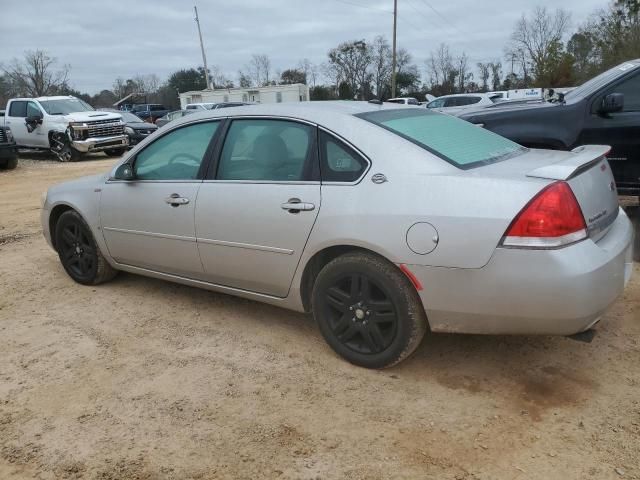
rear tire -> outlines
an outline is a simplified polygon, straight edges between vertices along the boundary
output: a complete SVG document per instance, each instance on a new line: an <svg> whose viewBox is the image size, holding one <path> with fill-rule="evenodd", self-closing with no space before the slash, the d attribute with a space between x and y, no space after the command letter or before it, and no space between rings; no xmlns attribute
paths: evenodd
<svg viewBox="0 0 640 480"><path fill-rule="evenodd" d="M419 297L415 289L406 277L396 266L384 259L373 254L362 252L355 252L343 255L331 261L319 272L313 288L312 299L313 314L324 338L334 351L351 363L364 367L377 369L390 367L409 357L419 345L427 330L427 319Z"/></svg>
<svg viewBox="0 0 640 480"><path fill-rule="evenodd" d="M120 149L110 149L104 150L104 153L109 157L115 157L122 156L126 151L126 149L122 148L118 148Z"/></svg>
<svg viewBox="0 0 640 480"><path fill-rule="evenodd" d="M76 211L70 210L60 216L55 226L56 247L61 262L65 270L73 280L84 285L96 285L110 280L117 274L117 270L113 269L103 256L88 226Z"/></svg>

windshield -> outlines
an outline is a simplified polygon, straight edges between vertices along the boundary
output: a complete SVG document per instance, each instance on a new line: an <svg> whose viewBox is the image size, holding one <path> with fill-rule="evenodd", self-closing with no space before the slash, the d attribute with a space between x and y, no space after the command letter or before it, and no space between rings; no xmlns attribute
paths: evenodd
<svg viewBox="0 0 640 480"><path fill-rule="evenodd" d="M370 112L356 115L404 138L432 153L461 169L468 169L510 158L524 152L525 148L505 138L460 119L447 115L419 109L399 109Z"/></svg>
<svg viewBox="0 0 640 480"><path fill-rule="evenodd" d="M583 97L595 92L612 81L628 72L629 70L640 67L637 63L626 62L602 73L591 79L580 86L566 93L564 98L576 98Z"/></svg>
<svg viewBox="0 0 640 480"><path fill-rule="evenodd" d="M116 112L121 115L124 121L128 123L138 122L143 122L143 120L131 113L123 111L119 112Z"/></svg>
<svg viewBox="0 0 640 480"><path fill-rule="evenodd" d="M79 99L74 98L72 99L44 100L38 101L48 115L64 115L76 112L93 111L95 109L85 102Z"/></svg>

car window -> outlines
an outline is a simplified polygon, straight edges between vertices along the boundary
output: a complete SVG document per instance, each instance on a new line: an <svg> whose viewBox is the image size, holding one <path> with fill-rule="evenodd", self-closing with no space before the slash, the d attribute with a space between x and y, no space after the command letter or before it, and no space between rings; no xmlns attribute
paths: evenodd
<svg viewBox="0 0 640 480"><path fill-rule="evenodd" d="M196 105L187 105L186 109L190 110L194 110L200 108Z"/></svg>
<svg viewBox="0 0 640 480"><path fill-rule="evenodd" d="M640 111L640 74L638 74L633 77L626 80L607 93L620 93L624 95L624 106L623 111Z"/></svg>
<svg viewBox="0 0 640 480"><path fill-rule="evenodd" d="M27 111L27 101L12 101L11 104L8 117L18 117L25 118L27 115L26 111Z"/></svg>
<svg viewBox="0 0 640 480"><path fill-rule="evenodd" d="M158 111L165 110L165 107L162 105L152 105L150 109L152 111Z"/></svg>
<svg viewBox="0 0 640 480"><path fill-rule="evenodd" d="M454 107L459 105L459 101L458 97L450 97L445 99L444 100L444 107Z"/></svg>
<svg viewBox="0 0 640 480"><path fill-rule="evenodd" d="M321 177L323 182L351 182L355 181L360 177L367 167L367 162L357 153L343 142L324 132L320 132L320 139Z"/></svg>
<svg viewBox="0 0 640 480"><path fill-rule="evenodd" d="M243 119L233 121L228 131L222 152L216 178L220 180L235 180L300 181L306 178L305 166L310 155L313 133L312 127L295 122L280 120Z"/></svg>
<svg viewBox="0 0 640 480"><path fill-rule="evenodd" d="M42 116L42 113L38 106L33 102L28 102L27 105L27 111L26 113L27 117L36 116Z"/></svg>
<svg viewBox="0 0 640 480"><path fill-rule="evenodd" d="M462 169L467 169L503 160L520 154L527 149L505 138L460 119L447 115L420 109L392 109L388 110L374 111L355 115L394 133L436 155L446 161Z"/></svg>
<svg viewBox="0 0 640 480"><path fill-rule="evenodd" d="M440 98L442 99L438 99L434 100L427 105L427 108L441 108L444 106L445 102L448 99Z"/></svg>
<svg viewBox="0 0 640 480"><path fill-rule="evenodd" d="M161 137L149 145L136 156L134 167L136 178L142 180L191 180L196 179L205 153L219 125L219 121L214 121L186 126L170 132Z"/></svg>
<svg viewBox="0 0 640 480"><path fill-rule="evenodd" d="M389 103L404 104L404 100L398 99L390 99L386 101Z"/></svg>

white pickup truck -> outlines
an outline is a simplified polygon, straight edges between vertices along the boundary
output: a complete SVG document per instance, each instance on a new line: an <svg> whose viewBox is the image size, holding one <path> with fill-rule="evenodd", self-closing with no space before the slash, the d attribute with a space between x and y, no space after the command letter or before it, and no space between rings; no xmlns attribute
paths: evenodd
<svg viewBox="0 0 640 480"><path fill-rule="evenodd" d="M124 131L125 125L120 114L95 110L85 102L73 96L53 96L47 97L10 99L7 104L4 122L10 128L18 148L43 149L52 151L60 161L70 161L79 159L84 153L103 151L110 156L118 156L124 153L128 145L128 138Z"/></svg>

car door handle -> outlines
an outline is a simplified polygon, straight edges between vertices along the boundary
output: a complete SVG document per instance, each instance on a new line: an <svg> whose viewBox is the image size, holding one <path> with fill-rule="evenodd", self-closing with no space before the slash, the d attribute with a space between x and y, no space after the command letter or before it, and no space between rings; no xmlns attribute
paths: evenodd
<svg viewBox="0 0 640 480"><path fill-rule="evenodd" d="M179 207L177 206L188 204L190 200L188 198L182 197L178 194L174 193L165 199L165 202L173 207Z"/></svg>
<svg viewBox="0 0 640 480"><path fill-rule="evenodd" d="M302 202L299 198L292 198L280 205L283 210L287 210L291 213L297 213L300 211L311 211L315 209L315 205L311 203L306 202Z"/></svg>

